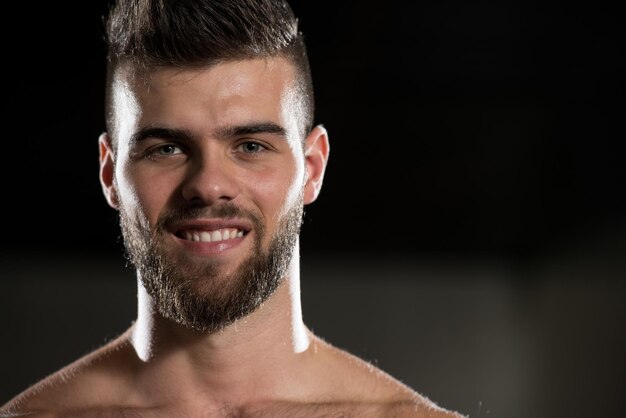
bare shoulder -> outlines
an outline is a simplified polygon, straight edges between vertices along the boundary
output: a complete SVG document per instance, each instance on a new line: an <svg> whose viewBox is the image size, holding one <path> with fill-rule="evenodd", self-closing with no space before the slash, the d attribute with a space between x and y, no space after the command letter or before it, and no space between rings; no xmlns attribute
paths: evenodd
<svg viewBox="0 0 626 418"><path fill-rule="evenodd" d="M120 338L90 353L55 372L24 390L0 407L0 418L18 417L39 418L50 418L64 416L64 411L77 409L82 405L92 404L97 401L96 397L106 396L114 391L119 393L119 389L112 390L118 380L111 371L110 364L119 361L118 354L121 350Z"/></svg>
<svg viewBox="0 0 626 418"><path fill-rule="evenodd" d="M396 378L372 364L342 349L335 347L320 339L316 339L317 349L327 351L328 363L325 381L330 382L334 386L332 390L338 398L348 400L339 404L352 404L352 408L359 411L359 416L385 417L430 418L464 418L463 414L445 409Z"/></svg>
<svg viewBox="0 0 626 418"><path fill-rule="evenodd" d="M407 418L467 418L467 417L455 411L445 409L433 403L432 401L418 397L417 399L390 403L380 408L380 414L377 416L384 417Z"/></svg>
<svg viewBox="0 0 626 418"><path fill-rule="evenodd" d="M73 363L50 375L38 382L32 385L0 407L0 418L17 417L25 417L50 418L60 416L59 407L63 406L63 393L68 391L73 385L69 382L72 380L73 370L77 365Z"/></svg>
<svg viewBox="0 0 626 418"><path fill-rule="evenodd" d="M251 407L241 410L238 416L260 418L295 417L317 418L328 417L359 418L467 418L459 414L423 404L409 401L385 402L364 401L358 402L342 401L334 402L276 402L255 404Z"/></svg>

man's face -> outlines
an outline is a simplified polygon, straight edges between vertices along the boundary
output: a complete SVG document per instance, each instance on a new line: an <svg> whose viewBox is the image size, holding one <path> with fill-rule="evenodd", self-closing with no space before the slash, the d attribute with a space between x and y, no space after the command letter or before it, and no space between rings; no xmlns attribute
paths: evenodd
<svg viewBox="0 0 626 418"><path fill-rule="evenodd" d="M148 80L119 72L113 87L117 145L111 189L119 212L127 253L162 315L202 332L216 330L253 311L279 286L286 271L300 230L303 204L311 200L306 198L307 164L303 151L293 66L282 58L229 62L202 69L161 69L151 73Z"/></svg>

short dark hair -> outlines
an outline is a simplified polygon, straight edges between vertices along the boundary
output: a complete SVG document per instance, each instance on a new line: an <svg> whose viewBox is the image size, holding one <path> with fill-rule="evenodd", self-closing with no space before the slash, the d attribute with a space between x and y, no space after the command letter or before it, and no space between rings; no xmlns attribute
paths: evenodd
<svg viewBox="0 0 626 418"><path fill-rule="evenodd" d="M298 29L298 20L286 0L118 0L111 8L105 22L107 53L107 74L105 107L107 131L114 127L111 93L113 78L117 69L125 63L139 70L149 70L161 67L191 67L210 66L222 62L256 58L285 57L293 63L296 69L297 84L304 111L302 135L306 135L312 128L314 107L312 80L308 58L302 32Z"/></svg>

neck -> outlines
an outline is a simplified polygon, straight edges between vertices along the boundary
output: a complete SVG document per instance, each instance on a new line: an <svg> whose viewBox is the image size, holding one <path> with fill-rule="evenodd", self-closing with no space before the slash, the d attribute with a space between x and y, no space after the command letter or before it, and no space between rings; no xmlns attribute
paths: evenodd
<svg viewBox="0 0 626 418"><path fill-rule="evenodd" d="M301 305L298 249L296 246L292 260L282 283L273 295L254 312L219 331L208 334L191 330L161 316L139 278L138 283L138 315L131 332L131 341L137 355L149 371L149 379L159 381L159 375L192 383L197 388L213 389L211 393L228 392L240 397L242 392L249 395L257 389L255 383L262 379L264 390L269 393L282 392L280 387L290 380L286 377L291 374L308 352L310 341L310 334L303 322ZM268 393L256 395L263 397Z"/></svg>

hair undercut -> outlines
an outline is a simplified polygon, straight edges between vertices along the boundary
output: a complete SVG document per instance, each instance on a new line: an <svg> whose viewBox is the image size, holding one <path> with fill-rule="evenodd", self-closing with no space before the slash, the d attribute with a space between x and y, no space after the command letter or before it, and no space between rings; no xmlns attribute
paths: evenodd
<svg viewBox="0 0 626 418"><path fill-rule="evenodd" d="M117 0L110 10L105 23L107 54L107 72L105 102L105 114L107 129L114 137L113 109L111 93L115 73L123 65L129 65L135 70L146 71L162 67L186 68L211 66L223 62L259 58L284 57L294 64L297 76L296 85L301 102L303 117L301 129L303 138L312 129L314 106L312 79L305 43L296 18L289 4L284 0Z"/></svg>

